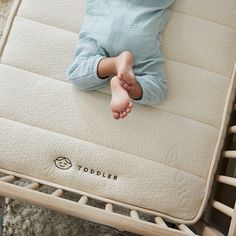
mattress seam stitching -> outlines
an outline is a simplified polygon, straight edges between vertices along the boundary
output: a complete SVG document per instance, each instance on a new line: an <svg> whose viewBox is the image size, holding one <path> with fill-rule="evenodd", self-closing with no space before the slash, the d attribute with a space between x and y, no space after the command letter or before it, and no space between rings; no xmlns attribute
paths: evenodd
<svg viewBox="0 0 236 236"><path fill-rule="evenodd" d="M211 128L219 130L219 128L213 125L207 124L209 123L203 122L195 119L189 118L191 117L186 117L180 114L166 110L162 108L149 105L149 107L155 110L159 110L158 109L167 113L176 115L177 116L199 123L200 123L207 126L211 127ZM15 66L3 63L0 63L0 65L3 65L14 68L17 70L21 70L22 72L31 73L39 76L44 77L47 79L59 82L59 83L61 82L69 85L72 83L65 81L56 79L49 76L40 74L36 72L29 71ZM94 90L94 92L98 92L105 95L111 95L110 93L106 93L100 90Z"/></svg>
<svg viewBox="0 0 236 236"><path fill-rule="evenodd" d="M71 34L75 34L73 35L78 36L79 34L79 32L74 32L58 27L44 23L34 20L32 20L28 18L16 15L14 20L15 22L15 19L20 18L18 19L23 19L27 21L30 21L37 24L41 24L43 26L47 26L53 28L57 30L60 30L65 31ZM188 64L184 62L179 61L171 58L172 57L165 57L165 60L173 61L179 63L183 63L181 64L187 65L204 70L209 72L218 74L224 77L230 77L226 74L223 74L219 72L215 72L215 71L203 68L200 67L194 64ZM163 51L163 45L159 48ZM236 34L236 30L235 28L235 32ZM228 27L231 29L233 28Z"/></svg>
<svg viewBox="0 0 236 236"><path fill-rule="evenodd" d="M75 32L62 28L52 25L44 23L39 21L33 20L29 18L23 16L17 15L14 17L14 20L18 18L21 19L23 19L27 21L31 21L31 22L39 24L45 26L49 26L47 27L53 28L60 31L66 31L66 32L71 34L78 35L78 32Z"/></svg>
<svg viewBox="0 0 236 236"><path fill-rule="evenodd" d="M228 25L221 23L218 22L214 20L210 20L204 17L196 16L197 15L188 14L184 12L174 10L170 9L169 9L170 11L176 13L184 15L189 16L196 18L198 18L202 20L217 24L227 28L229 28L235 31L236 31L236 29Z"/></svg>
<svg viewBox="0 0 236 236"><path fill-rule="evenodd" d="M164 108L155 107L150 105L149 107L155 110L160 110L170 114L174 114L175 115L183 118L189 120L205 125L211 127L211 128L219 130L219 128L214 125L209 124L205 122L200 121L195 119L190 118L180 114L166 110L162 109ZM56 79L49 76L40 74L36 72L29 71L22 68L17 67L13 65L11 65L4 63L0 63L0 65L3 65L14 68L18 70L20 70L27 73L31 73L39 76L44 77L50 80L56 81L60 83L61 82L67 84L72 84L68 81L69 82L65 81ZM94 92L98 92L102 94L111 96L111 94L109 93L104 92L100 90L94 90Z"/></svg>
<svg viewBox="0 0 236 236"><path fill-rule="evenodd" d="M232 30L236 31L236 29L228 25L222 23L216 22L218 21L208 19L204 17L198 16L192 14L188 14L184 12L178 11L171 9L168 10L174 13L176 13L180 15L184 15L199 19L201 19L201 20L210 22L214 24L220 25L220 26L228 28ZM64 28L58 27L54 25L50 24L48 24L35 20L32 19L26 16L22 15L20 15L16 14L15 16L23 18L36 22L50 26L58 29L65 30L65 31L77 34L78 33Z"/></svg>
<svg viewBox="0 0 236 236"><path fill-rule="evenodd" d="M156 161L148 159L139 155L133 154L129 152L126 152L119 150L106 146L92 142L84 140L85 139L77 138L72 136L66 135L68 134L63 134L59 132L48 129L47 129L40 127L35 126L31 124L26 123L12 119L4 117L1 114L0 119L2 119L7 120L11 122L14 122L34 128L54 133L58 135L60 135L75 139L84 142L95 145L100 146L104 148L111 149L109 150L116 151L122 153L128 154L142 159L153 162L156 164L160 164L165 166L169 168L172 168L196 177L203 180L205 183L206 181L207 180L203 177L192 173L185 170L182 170L176 167L170 166L169 166L166 164Z"/></svg>
<svg viewBox="0 0 236 236"><path fill-rule="evenodd" d="M189 66L194 68L209 72L209 73L213 73L221 76L225 78L230 79L228 75L220 73L221 72L218 72L211 70L201 67L198 66L194 64L188 64L184 62L174 59L173 60L170 56L169 58L167 57L166 56L165 61L167 61L174 62ZM163 47L162 50L163 52Z"/></svg>

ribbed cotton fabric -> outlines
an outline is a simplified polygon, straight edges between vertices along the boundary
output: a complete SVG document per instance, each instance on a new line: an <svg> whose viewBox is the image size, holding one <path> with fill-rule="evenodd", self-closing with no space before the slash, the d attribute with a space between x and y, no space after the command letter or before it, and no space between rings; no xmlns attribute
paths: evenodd
<svg viewBox="0 0 236 236"><path fill-rule="evenodd" d="M168 90L164 65L164 56L160 49L161 43L161 34L170 16L170 11L167 9L175 0L169 0L165 1L155 0L144 1L140 0L116 0L112 1L86 0L86 14L84 22L78 38L74 60L67 72L68 78L79 88L83 90L95 90L105 86L108 79L99 79L97 75L97 68L101 59L105 57L112 57L117 56L126 50L131 52L134 57L134 72L137 80L142 88L143 94L141 99L135 101L139 103L148 105L161 103L166 98Z"/></svg>

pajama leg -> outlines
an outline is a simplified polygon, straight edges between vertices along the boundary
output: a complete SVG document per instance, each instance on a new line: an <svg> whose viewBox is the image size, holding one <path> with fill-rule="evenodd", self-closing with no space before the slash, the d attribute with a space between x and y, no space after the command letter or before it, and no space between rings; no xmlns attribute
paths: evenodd
<svg viewBox="0 0 236 236"><path fill-rule="evenodd" d="M97 68L100 61L105 57L105 53L103 52L101 48L98 48L96 41L91 39L85 38L81 39L80 38L77 44L74 60L72 64L67 71L67 78L78 88L85 91L94 90L98 89L104 86L109 78L104 79L100 79L97 74Z"/></svg>
<svg viewBox="0 0 236 236"><path fill-rule="evenodd" d="M136 76L136 78L142 88L143 94L142 93L142 98L138 100L134 100L135 102L146 105L156 105L162 102L167 96L168 90L166 77L164 68L163 59L152 59L154 60L149 60L147 64L145 65L140 69L134 69L134 72Z"/></svg>

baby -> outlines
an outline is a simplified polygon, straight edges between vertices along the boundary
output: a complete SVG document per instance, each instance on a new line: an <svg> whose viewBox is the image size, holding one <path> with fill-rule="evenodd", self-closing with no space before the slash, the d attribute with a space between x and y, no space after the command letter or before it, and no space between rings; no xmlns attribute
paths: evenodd
<svg viewBox="0 0 236 236"><path fill-rule="evenodd" d="M170 11L167 9L175 0L86 0L86 16L81 30L79 36L73 63L67 71L67 76L77 88L85 91L96 90L106 85L107 81L110 80L112 96L111 101L111 110L115 119L123 119L131 112L133 105L132 101L145 105L158 104L166 98L167 94L167 82L165 78L164 61L164 57L160 49L161 43L161 34L170 16Z"/></svg>

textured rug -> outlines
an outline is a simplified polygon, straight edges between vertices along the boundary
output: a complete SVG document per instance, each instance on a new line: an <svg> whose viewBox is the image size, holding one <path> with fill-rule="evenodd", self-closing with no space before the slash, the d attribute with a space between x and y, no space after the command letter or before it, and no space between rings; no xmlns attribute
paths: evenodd
<svg viewBox="0 0 236 236"><path fill-rule="evenodd" d="M6 199L6 205L4 210L3 227L3 236L69 236L91 236L95 235L98 236L133 235L135 234L121 233L117 230L108 227L83 220L46 209L36 206L27 204L14 200L10 199ZM51 189L44 187L39 190L42 192L47 192ZM25 185L25 182L18 182L17 184L21 185ZM65 197L68 199L73 198L68 195Z"/></svg>
<svg viewBox="0 0 236 236"><path fill-rule="evenodd" d="M3 230L3 236L71 236L94 236L92 235L101 236L105 236L126 235L130 236L135 234L121 233L114 229L101 225L62 214L36 206L31 205L19 202L15 200L6 199L6 204L4 209ZM13 0L0 0L0 38L1 38L6 20ZM45 188L46 189L41 190L46 192L49 190Z"/></svg>
<svg viewBox="0 0 236 236"><path fill-rule="evenodd" d="M6 21L10 7L12 3L12 0L0 0L0 37L2 36L4 24Z"/></svg>

